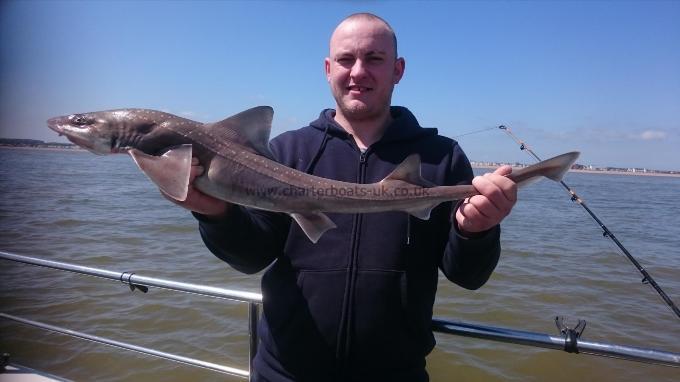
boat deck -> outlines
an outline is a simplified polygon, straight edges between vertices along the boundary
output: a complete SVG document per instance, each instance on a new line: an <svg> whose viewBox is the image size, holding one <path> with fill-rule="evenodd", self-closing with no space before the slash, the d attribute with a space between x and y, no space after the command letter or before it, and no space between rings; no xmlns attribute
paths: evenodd
<svg viewBox="0 0 680 382"><path fill-rule="evenodd" d="M18 365L8 365L3 368L5 369L0 369L0 382L68 382L68 380L60 378L44 373L35 370L30 368Z"/></svg>

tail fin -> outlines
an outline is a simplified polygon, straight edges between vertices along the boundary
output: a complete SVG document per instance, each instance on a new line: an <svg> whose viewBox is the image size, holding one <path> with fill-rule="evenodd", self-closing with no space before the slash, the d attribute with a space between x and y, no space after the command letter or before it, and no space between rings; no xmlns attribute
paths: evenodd
<svg viewBox="0 0 680 382"><path fill-rule="evenodd" d="M527 183L537 180L536 177L542 176L558 182L562 180L563 176L568 172L579 156L579 152L573 151L537 163L528 167L513 171L508 177L520 186L524 185Z"/></svg>

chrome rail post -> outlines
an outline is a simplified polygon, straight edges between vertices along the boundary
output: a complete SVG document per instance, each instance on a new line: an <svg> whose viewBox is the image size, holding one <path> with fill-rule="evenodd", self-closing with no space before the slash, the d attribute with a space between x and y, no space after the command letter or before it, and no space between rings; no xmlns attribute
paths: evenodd
<svg viewBox="0 0 680 382"><path fill-rule="evenodd" d="M249 311L248 310L249 330L249 381L253 381L253 361L256 354L259 340L257 329L258 322L259 316L259 306L251 301L248 305Z"/></svg>

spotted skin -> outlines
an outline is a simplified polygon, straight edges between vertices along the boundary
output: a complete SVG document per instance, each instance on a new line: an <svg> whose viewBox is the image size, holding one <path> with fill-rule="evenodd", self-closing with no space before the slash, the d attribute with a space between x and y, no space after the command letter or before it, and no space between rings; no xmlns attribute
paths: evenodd
<svg viewBox="0 0 680 382"><path fill-rule="evenodd" d="M315 243L326 230L335 226L323 212L348 213L366 213L388 211L404 211L423 219L428 219L431 209L443 202L462 199L478 194L473 186L434 186L420 177L420 159L416 156L408 157L395 171L380 182L369 184L359 184L337 181L310 175L275 162L267 148L273 112L270 107L262 106L250 109L219 122L205 124L160 111L144 109L121 109L69 115L48 119L48 126L73 142L97 154L125 153L135 149L149 156L159 156L181 145L191 145L191 155L196 156L206 171L194 180L194 186L204 193L225 201L254 208L290 214ZM528 181L538 176L546 176L558 181L575 161L579 154L573 151L512 173L510 177L519 182Z"/></svg>

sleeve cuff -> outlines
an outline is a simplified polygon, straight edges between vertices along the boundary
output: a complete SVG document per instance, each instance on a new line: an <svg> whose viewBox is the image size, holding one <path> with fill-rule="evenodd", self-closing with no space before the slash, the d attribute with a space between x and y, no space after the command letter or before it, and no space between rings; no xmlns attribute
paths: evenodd
<svg viewBox="0 0 680 382"><path fill-rule="evenodd" d="M456 236L460 239L465 240L483 240L493 235L493 231L497 229L498 225L495 226L487 230L479 232L473 233L465 233L461 232L457 222L454 217L452 224L452 230Z"/></svg>

